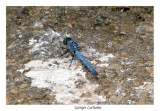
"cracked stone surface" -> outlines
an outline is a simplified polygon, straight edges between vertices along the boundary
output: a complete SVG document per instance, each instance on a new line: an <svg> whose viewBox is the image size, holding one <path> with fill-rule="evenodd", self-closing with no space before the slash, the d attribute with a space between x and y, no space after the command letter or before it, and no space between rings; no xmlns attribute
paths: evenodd
<svg viewBox="0 0 160 111"><path fill-rule="evenodd" d="M7 5L6 10L6 22L7 20L6 29L6 50L6 80L7 84L6 97L6 104L16 105L25 104L31 105L38 104L50 104L54 105L59 104L104 104L102 105L117 104L137 105L154 104L154 52L154 39L153 34L154 30L153 28L154 24L153 19L154 12L152 7L92 7L91 6L85 7L52 7L48 6L42 7L30 7L26 6L20 7L16 6L12 7ZM98 77L93 76L82 64L78 59L73 60L71 67L69 68L71 61L71 55L67 54L62 57L58 57L65 51L65 47L62 42L66 36L70 36L78 43L81 48L81 52L89 63L94 67L99 74Z"/></svg>

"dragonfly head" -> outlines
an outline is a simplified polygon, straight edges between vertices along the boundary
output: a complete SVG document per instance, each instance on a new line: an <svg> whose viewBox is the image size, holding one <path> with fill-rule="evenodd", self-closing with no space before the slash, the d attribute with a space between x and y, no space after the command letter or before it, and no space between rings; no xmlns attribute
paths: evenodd
<svg viewBox="0 0 160 111"><path fill-rule="evenodd" d="M68 41L71 41L73 39L70 37L66 37L65 39L64 37L63 44L66 45L67 45Z"/></svg>

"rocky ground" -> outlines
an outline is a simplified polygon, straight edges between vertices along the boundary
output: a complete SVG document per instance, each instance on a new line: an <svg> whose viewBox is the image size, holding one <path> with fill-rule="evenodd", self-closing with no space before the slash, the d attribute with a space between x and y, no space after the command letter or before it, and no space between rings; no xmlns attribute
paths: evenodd
<svg viewBox="0 0 160 111"><path fill-rule="evenodd" d="M153 65L154 57L153 18L154 13L153 11L153 7L7 7L6 20L6 44L7 53L6 54L7 71L6 78L7 85L6 100L8 105L29 104L154 104L154 76ZM100 75L97 77L93 76L77 59L73 61L71 68L68 68L71 58L69 54L59 58L58 56L64 52L65 47L62 43L65 36L70 36L79 43L82 53L97 71Z"/></svg>

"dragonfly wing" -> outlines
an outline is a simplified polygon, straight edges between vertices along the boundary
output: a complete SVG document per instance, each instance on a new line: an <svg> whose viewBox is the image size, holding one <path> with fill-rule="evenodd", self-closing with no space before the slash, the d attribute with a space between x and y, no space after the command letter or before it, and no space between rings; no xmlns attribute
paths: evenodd
<svg viewBox="0 0 160 111"><path fill-rule="evenodd" d="M97 76L98 74L94 68L86 61L82 54L78 51L77 50L75 54L83 63L93 74Z"/></svg>

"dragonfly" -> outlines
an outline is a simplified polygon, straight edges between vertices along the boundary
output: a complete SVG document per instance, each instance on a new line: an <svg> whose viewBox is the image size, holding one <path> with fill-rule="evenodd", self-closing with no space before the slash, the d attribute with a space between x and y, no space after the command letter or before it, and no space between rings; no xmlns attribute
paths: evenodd
<svg viewBox="0 0 160 111"><path fill-rule="evenodd" d="M67 52L71 52L70 53L72 57L71 64L70 65L71 67L72 61L74 58L75 57L76 57L87 67L90 72L96 76L98 75L98 74L95 69L91 66L80 52L80 47L79 47L77 42L73 40L72 41L72 37L66 37L65 39L64 37L63 44L67 46L67 49L64 54L60 55L62 56L66 54Z"/></svg>

